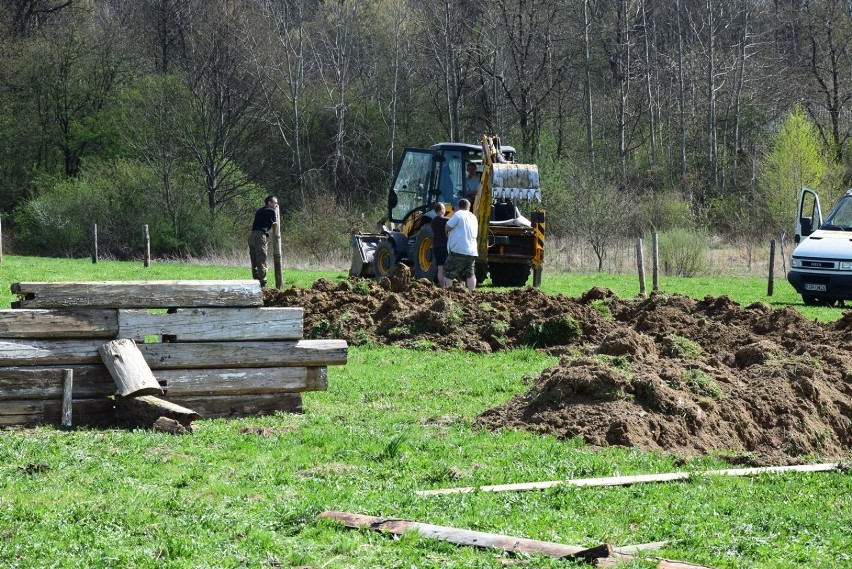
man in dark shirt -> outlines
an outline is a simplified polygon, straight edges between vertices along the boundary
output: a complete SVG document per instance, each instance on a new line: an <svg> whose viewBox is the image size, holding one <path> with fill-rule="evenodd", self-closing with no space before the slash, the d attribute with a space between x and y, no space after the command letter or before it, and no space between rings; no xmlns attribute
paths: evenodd
<svg viewBox="0 0 852 569"><path fill-rule="evenodd" d="M445 288L444 279L444 265L448 256L447 243L448 239L445 229L446 224L448 220L445 207L443 203L437 202L434 207L435 216L430 223L433 234L433 245L432 243L433 259L437 266L437 282L440 287Z"/></svg>
<svg viewBox="0 0 852 569"><path fill-rule="evenodd" d="M271 195L266 198L264 207L257 210L255 214L251 232L248 239L253 279L260 281L261 288L267 285L267 244L270 233L277 222L276 208L278 203L277 198Z"/></svg>

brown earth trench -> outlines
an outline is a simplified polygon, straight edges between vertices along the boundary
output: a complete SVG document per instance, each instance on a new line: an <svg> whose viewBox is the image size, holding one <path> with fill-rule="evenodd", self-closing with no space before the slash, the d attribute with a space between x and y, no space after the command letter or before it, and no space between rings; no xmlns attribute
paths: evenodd
<svg viewBox="0 0 852 569"><path fill-rule="evenodd" d="M773 309L761 302L742 307L726 297L695 299L675 294L656 293L647 298L621 299L605 288L593 288L578 298L547 295L532 287L505 291L439 289L426 280L412 281L404 268L388 280L352 279L335 283L320 278L310 289L264 290L265 306L302 306L306 338L342 338L354 345L369 343L433 349L458 349L483 353L529 346L560 357L559 363L544 370L526 392L476 417L476 425L486 429L517 428L568 438L579 437L594 446L618 445L656 452L668 452L686 458L713 453L733 463L759 466L796 464L818 460L849 460L852 443L852 311L830 325L810 320L791 308Z"/></svg>

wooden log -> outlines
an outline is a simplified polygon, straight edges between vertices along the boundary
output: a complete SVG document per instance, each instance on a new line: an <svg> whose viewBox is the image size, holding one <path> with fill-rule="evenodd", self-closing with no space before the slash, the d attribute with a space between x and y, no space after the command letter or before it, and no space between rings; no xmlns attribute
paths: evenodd
<svg viewBox="0 0 852 569"><path fill-rule="evenodd" d="M127 425L145 428L151 428L159 418L164 417L174 420L183 426L191 429L191 422L200 419L201 415L195 411L180 404L150 395L134 397L116 397L116 416L118 421Z"/></svg>
<svg viewBox="0 0 852 569"><path fill-rule="evenodd" d="M142 354L138 349L133 341L128 339L119 339L103 344L98 350L105 365L116 383L118 395L122 397L162 394L162 390Z"/></svg>
<svg viewBox="0 0 852 569"><path fill-rule="evenodd" d="M0 367L0 400L55 399L62 399L64 391L64 378L63 367L55 366L35 366L31 367ZM115 393L115 384L105 365L84 365L71 367L74 379L74 393L77 398L82 399L106 397Z"/></svg>
<svg viewBox="0 0 852 569"><path fill-rule="evenodd" d="M183 369L200 368L267 367L344 365L347 360L347 343L343 340L299 340L301 341L194 343L154 343L137 345L148 364L153 370L179 368Z"/></svg>
<svg viewBox="0 0 852 569"><path fill-rule="evenodd" d="M79 307L102 308L151 308L238 307L263 306L263 299L259 282L254 280L214 281L188 281L120 281L47 283L43 282L20 282L11 284L11 292L21 298L15 305L20 308L64 308Z"/></svg>
<svg viewBox="0 0 852 569"><path fill-rule="evenodd" d="M118 337L134 339L141 342L147 335L170 335L175 342L272 340L295 340L303 337L303 308L271 308L209 308L177 309L168 314L151 314L147 310L123 309L118 311Z"/></svg>
<svg viewBox="0 0 852 569"><path fill-rule="evenodd" d="M553 557L581 560L592 563L601 558L626 559L631 557L614 552L607 544L593 548L523 538L511 536L467 530L457 528L396 519L387 519L345 512L325 511L319 517L334 519L351 528L364 528L397 535L401 535L408 531L413 531L426 538L435 539L461 545L499 549L504 551L546 555Z"/></svg>
<svg viewBox="0 0 852 569"><path fill-rule="evenodd" d="M0 426L33 426L45 424L59 425L61 421L62 399L52 400L30 400L0 401ZM109 426L115 423L114 400L107 398L95 399L73 399L74 423L79 426Z"/></svg>
<svg viewBox="0 0 852 569"><path fill-rule="evenodd" d="M62 365L67 367L84 364L98 364L102 363L97 349L105 342L110 341L111 337L102 339L74 340L55 339L51 340L32 340L18 339L0 340L0 366L10 366L31 365L35 366L50 365Z"/></svg>
<svg viewBox="0 0 852 569"><path fill-rule="evenodd" d="M159 370L154 374L162 388L171 394L184 396L209 394L226 395L241 395L259 393L289 393L326 390L328 386L327 371L324 367L303 367L290 367L211 369ZM0 400L59 399L63 398L63 368L50 366L0 368ZM80 398L106 397L115 394L116 386L106 366L102 365L73 366L75 397Z"/></svg>
<svg viewBox="0 0 852 569"><path fill-rule="evenodd" d="M59 338L66 339L89 338L116 338L119 326L118 313L115 309L92 309L88 310L72 309L12 309L10 310L0 310L0 338L27 338L42 339Z"/></svg>
<svg viewBox="0 0 852 569"><path fill-rule="evenodd" d="M69 369L63 369L63 386L62 409L62 414L60 424L64 427L72 427L72 404L73 382L73 370Z"/></svg>
<svg viewBox="0 0 852 569"><path fill-rule="evenodd" d="M315 366L344 365L347 360L347 343L343 340L302 340L298 341L189 343L164 343L136 344L151 369ZM61 365L67 367L102 363L98 348L112 338L76 340L55 339L51 340L0 339L0 366L40 366Z"/></svg>
<svg viewBox="0 0 852 569"><path fill-rule="evenodd" d="M233 396L227 395L212 396L164 397L164 399L195 410L204 418L231 418L264 415L270 415L277 412L302 413L302 401L300 393L283 393L281 394L246 395Z"/></svg>
<svg viewBox="0 0 852 569"><path fill-rule="evenodd" d="M619 486L646 483L655 483L685 480L695 476L747 476L768 473L793 472L817 472L833 470L839 467L838 463L817 464L715 470L694 473L684 472L663 473L659 474L576 479L474 487L463 487L444 489L415 491L416 494L423 496L463 493L470 493L475 491L490 492L521 491L539 490L561 485L582 486Z"/></svg>
<svg viewBox="0 0 852 569"><path fill-rule="evenodd" d="M328 385L326 367L277 367L275 368L256 368L159 370L156 376L164 391L164 395L177 397L211 395L237 395L291 393L326 390Z"/></svg>

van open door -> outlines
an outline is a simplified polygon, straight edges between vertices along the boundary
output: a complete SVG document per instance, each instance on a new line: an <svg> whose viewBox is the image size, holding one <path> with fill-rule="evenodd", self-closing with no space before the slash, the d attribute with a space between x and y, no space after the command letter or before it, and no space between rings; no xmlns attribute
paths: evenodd
<svg viewBox="0 0 852 569"><path fill-rule="evenodd" d="M796 228L794 236L794 242L798 244L803 238L808 236L816 230L822 224L823 220L818 196L815 191L805 187L803 187L800 193L796 221Z"/></svg>

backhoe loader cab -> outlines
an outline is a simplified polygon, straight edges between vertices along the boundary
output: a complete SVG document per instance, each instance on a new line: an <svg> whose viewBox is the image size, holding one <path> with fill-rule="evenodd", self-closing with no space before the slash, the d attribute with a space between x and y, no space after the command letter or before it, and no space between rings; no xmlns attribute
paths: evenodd
<svg viewBox="0 0 852 569"><path fill-rule="evenodd" d="M351 238L352 252L351 276L389 276L399 262L412 266L416 278L436 279L437 267L432 258L433 237L430 222L434 217L433 205L439 201L445 203L449 216L457 208L459 200L465 196L465 180L468 163L474 163L480 176L480 189L474 203L487 203L487 208L475 208L480 225L486 228L482 233L477 271L478 281L484 280L490 268L494 285L502 286L522 286L526 282L532 266L540 267L543 256L543 211L540 217L541 222L536 228L520 214L515 202L521 198L539 197L537 167L509 164L509 157L514 157L515 149L509 146L493 146L456 143L439 143L427 149L405 148L388 196L388 212L385 222L376 234L355 234ZM507 175L508 169L498 170L493 165L495 151L503 164L498 165L522 172L534 171L534 176ZM513 188L497 188L502 180L512 180ZM535 188L527 187L534 178Z"/></svg>

